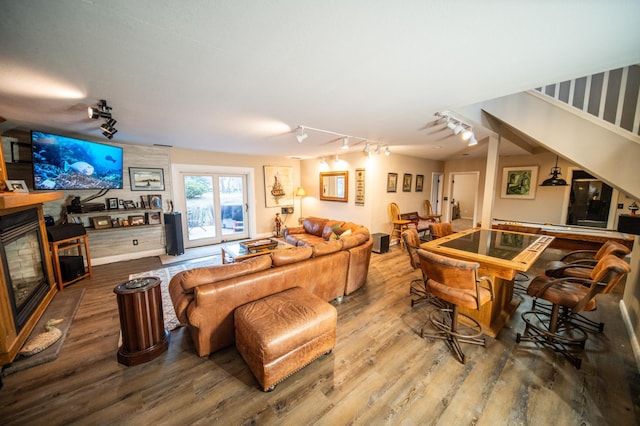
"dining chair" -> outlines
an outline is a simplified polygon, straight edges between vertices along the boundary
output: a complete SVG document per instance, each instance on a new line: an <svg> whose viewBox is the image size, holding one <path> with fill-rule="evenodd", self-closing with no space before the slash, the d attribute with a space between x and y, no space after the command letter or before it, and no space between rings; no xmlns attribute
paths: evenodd
<svg viewBox="0 0 640 426"><path fill-rule="evenodd" d="M390 244L396 239L402 246L402 239L401 235L403 231L410 228L413 222L410 220L401 219L399 206L395 202L391 202L388 207L388 212L390 217L391 223L390 239L389 240Z"/></svg>
<svg viewBox="0 0 640 426"><path fill-rule="evenodd" d="M487 277L478 277L479 264L450 258L420 249L417 251L426 285L426 290L435 297L450 304L450 307L432 310L429 316L430 321L437 329L436 333L431 333L423 327L421 331L421 337L428 337L447 341L458 360L464 364L466 358L459 344L464 343L485 346L485 339L480 337L483 333L483 328L477 320L465 314L458 312L460 307L479 311L482 306L494 299L493 284L491 279ZM459 317L465 317L462 322Z"/></svg>
<svg viewBox="0 0 640 426"><path fill-rule="evenodd" d="M593 269L588 279L576 277L567 277L557 278L540 275L533 279L526 292L533 298L532 310L522 313L521 317L525 323L525 329L523 333L517 333L516 338L517 344L525 341L532 342L552 349L564 355L578 370L581 366L582 360L575 353L575 349L584 349L587 338L587 333L580 325L583 317L581 313L595 310L597 306L596 301L596 295L610 293L620 281L631 269L625 261L613 255L605 255ZM551 303L551 310L541 309L537 301L541 299Z"/></svg>
<svg viewBox="0 0 640 426"><path fill-rule="evenodd" d="M567 253L559 260L549 262L545 267L545 275L558 278L562 277L571 276L585 278L589 278L590 273L594 266L606 255L611 254L623 260L630 252L627 247L617 242L610 240L606 240L598 250L577 250Z"/></svg>
<svg viewBox="0 0 640 426"><path fill-rule="evenodd" d="M421 241L417 229L410 228L402 232L403 241L409 257L411 267L415 270L419 270L422 272L420 264L420 260L417 252L420 248L419 246ZM413 279L410 284L410 294L418 297L411 300L411 306L425 302L430 302L435 304L438 306L443 307L442 302L433 296L426 288L426 277L422 274L421 278Z"/></svg>

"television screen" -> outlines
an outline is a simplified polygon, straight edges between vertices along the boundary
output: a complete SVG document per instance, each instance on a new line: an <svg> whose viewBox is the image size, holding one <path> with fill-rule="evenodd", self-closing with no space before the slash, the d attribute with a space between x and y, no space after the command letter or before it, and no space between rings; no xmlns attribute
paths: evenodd
<svg viewBox="0 0 640 426"><path fill-rule="evenodd" d="M120 147L71 138L42 132L32 131L33 168L34 176L34 189L40 190L123 189L123 149Z"/></svg>

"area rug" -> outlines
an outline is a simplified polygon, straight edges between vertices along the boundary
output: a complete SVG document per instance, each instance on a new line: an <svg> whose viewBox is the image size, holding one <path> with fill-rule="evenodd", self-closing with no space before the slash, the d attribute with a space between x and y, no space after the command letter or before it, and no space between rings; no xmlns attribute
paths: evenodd
<svg viewBox="0 0 640 426"><path fill-rule="evenodd" d="M55 326L62 332L61 337L51 346L41 352L31 356L25 356L19 355L13 362L2 369L2 375L8 375L38 365L55 360L58 356L63 345L68 332L84 295L85 288L69 288L57 293L47 308L32 332L31 335L36 335L45 331L45 323L51 319L63 319L65 320Z"/></svg>

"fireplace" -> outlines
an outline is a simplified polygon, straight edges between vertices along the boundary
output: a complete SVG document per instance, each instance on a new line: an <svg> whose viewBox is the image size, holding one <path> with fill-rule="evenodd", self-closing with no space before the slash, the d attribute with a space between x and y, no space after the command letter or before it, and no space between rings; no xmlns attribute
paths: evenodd
<svg viewBox="0 0 640 426"><path fill-rule="evenodd" d="M51 284L46 273L46 258L48 254L40 227L37 208L32 208L0 217L0 257L3 267L5 284L8 292L16 332L20 332L25 324L48 293Z"/></svg>

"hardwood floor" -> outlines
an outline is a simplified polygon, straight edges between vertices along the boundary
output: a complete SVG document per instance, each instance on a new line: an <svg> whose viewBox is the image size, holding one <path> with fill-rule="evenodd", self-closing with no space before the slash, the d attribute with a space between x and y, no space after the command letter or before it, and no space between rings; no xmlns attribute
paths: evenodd
<svg viewBox="0 0 640 426"><path fill-rule="evenodd" d="M606 321L604 334L590 334L579 371L558 354L526 344L515 344L515 333L524 329L519 313L531 306L527 299L497 339L487 338L487 348L463 345L468 360L464 366L455 359L444 342L419 338L420 328L426 323L430 305L410 307L409 282L420 274L410 268L406 255L396 246L387 254L373 254L367 285L338 303L338 341L334 350L278 385L275 391L264 394L233 346L201 359L195 353L190 338L183 328L172 331L169 351L149 363L127 368L115 361L120 327L114 287L127 280L129 274L162 267L157 257L94 267L94 277L74 284L88 289L57 360L4 377L4 387L0 392L0 424L12 424L270 424L409 424L628 425L637 424L640 413L640 378L618 307L621 291L602 297L593 317ZM547 257L559 257L559 253L549 249Z"/></svg>

